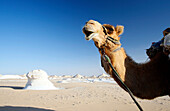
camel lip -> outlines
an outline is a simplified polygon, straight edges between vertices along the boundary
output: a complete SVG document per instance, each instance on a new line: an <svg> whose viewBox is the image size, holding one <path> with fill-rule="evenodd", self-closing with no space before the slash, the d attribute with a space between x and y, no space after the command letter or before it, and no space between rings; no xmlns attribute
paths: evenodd
<svg viewBox="0 0 170 111"><path fill-rule="evenodd" d="M83 29L83 33L87 36L88 36L92 33L94 32L90 30L88 30L85 26Z"/></svg>
<svg viewBox="0 0 170 111"><path fill-rule="evenodd" d="M89 31L85 31L86 38L87 37L88 37L93 33L95 32Z"/></svg>
<svg viewBox="0 0 170 111"><path fill-rule="evenodd" d="M84 35L85 33L85 39L87 40L91 40L93 38L94 32L90 30L87 30L84 26L83 31Z"/></svg>
<svg viewBox="0 0 170 111"><path fill-rule="evenodd" d="M88 36L85 36L85 39L89 41L95 37L98 36L98 33L93 33Z"/></svg>
<svg viewBox="0 0 170 111"><path fill-rule="evenodd" d="M92 32L90 35L86 35L85 33L85 39L89 41L90 40L94 37L92 36L93 34Z"/></svg>

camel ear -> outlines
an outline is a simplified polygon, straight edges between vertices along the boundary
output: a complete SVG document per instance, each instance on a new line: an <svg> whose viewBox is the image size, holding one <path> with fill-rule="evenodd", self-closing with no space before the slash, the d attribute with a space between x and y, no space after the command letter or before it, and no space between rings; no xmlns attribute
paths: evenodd
<svg viewBox="0 0 170 111"><path fill-rule="evenodd" d="M116 31L118 36L122 34L124 30L124 26L118 25L116 27Z"/></svg>
<svg viewBox="0 0 170 111"><path fill-rule="evenodd" d="M108 30L106 30L108 34L112 34L115 29L113 28L115 27L109 24L103 24L103 26Z"/></svg>

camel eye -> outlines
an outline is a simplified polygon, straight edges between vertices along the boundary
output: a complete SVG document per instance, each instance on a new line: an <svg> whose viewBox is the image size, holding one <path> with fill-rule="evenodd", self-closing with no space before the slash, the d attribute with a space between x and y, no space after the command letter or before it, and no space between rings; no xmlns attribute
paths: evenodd
<svg viewBox="0 0 170 111"><path fill-rule="evenodd" d="M112 34L114 30L113 28L109 28L108 30L108 34Z"/></svg>
<svg viewBox="0 0 170 111"><path fill-rule="evenodd" d="M114 31L114 29L113 28L109 28L110 31Z"/></svg>
<svg viewBox="0 0 170 111"><path fill-rule="evenodd" d="M94 25L92 24L95 24L91 22L90 24Z"/></svg>

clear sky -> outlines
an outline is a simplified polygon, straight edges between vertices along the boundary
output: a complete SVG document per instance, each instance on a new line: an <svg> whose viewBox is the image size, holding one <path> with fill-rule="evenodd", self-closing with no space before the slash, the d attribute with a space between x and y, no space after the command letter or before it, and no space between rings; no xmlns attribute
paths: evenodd
<svg viewBox="0 0 170 111"><path fill-rule="evenodd" d="M152 42L160 40L163 36L162 32L165 28L170 27L170 0L0 0L0 74L23 74L35 69L43 69L50 75L62 75L67 74L72 75L77 74L88 75L99 75L105 71L101 68L99 53L97 49L94 45L93 41L86 41L82 32L82 28L87 20L93 19L98 21L103 24L120 25L124 25L125 29L121 39L122 45L125 49L128 55L130 55L135 61L144 62L147 57L145 53L145 49L149 48Z"/></svg>

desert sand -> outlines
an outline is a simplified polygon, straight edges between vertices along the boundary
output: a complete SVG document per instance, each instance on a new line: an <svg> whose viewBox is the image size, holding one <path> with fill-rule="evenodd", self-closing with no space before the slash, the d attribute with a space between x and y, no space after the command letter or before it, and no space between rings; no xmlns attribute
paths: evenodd
<svg viewBox="0 0 170 111"><path fill-rule="evenodd" d="M95 81L92 79L87 79L86 80L90 80L92 82L80 82L85 80L81 77L82 78L73 78L73 79L68 77L64 78L63 77L51 76L51 79L49 79L54 85L56 87L60 89L56 90L23 90L27 82L27 79L15 79L17 78L9 79L0 79L0 111L138 111L138 109L128 94L115 83L113 82ZM147 100L137 99L137 100L144 110L145 111L170 111L170 97L168 96L163 96L165 97L160 97L153 100ZM59 78L61 79L56 79Z"/></svg>

